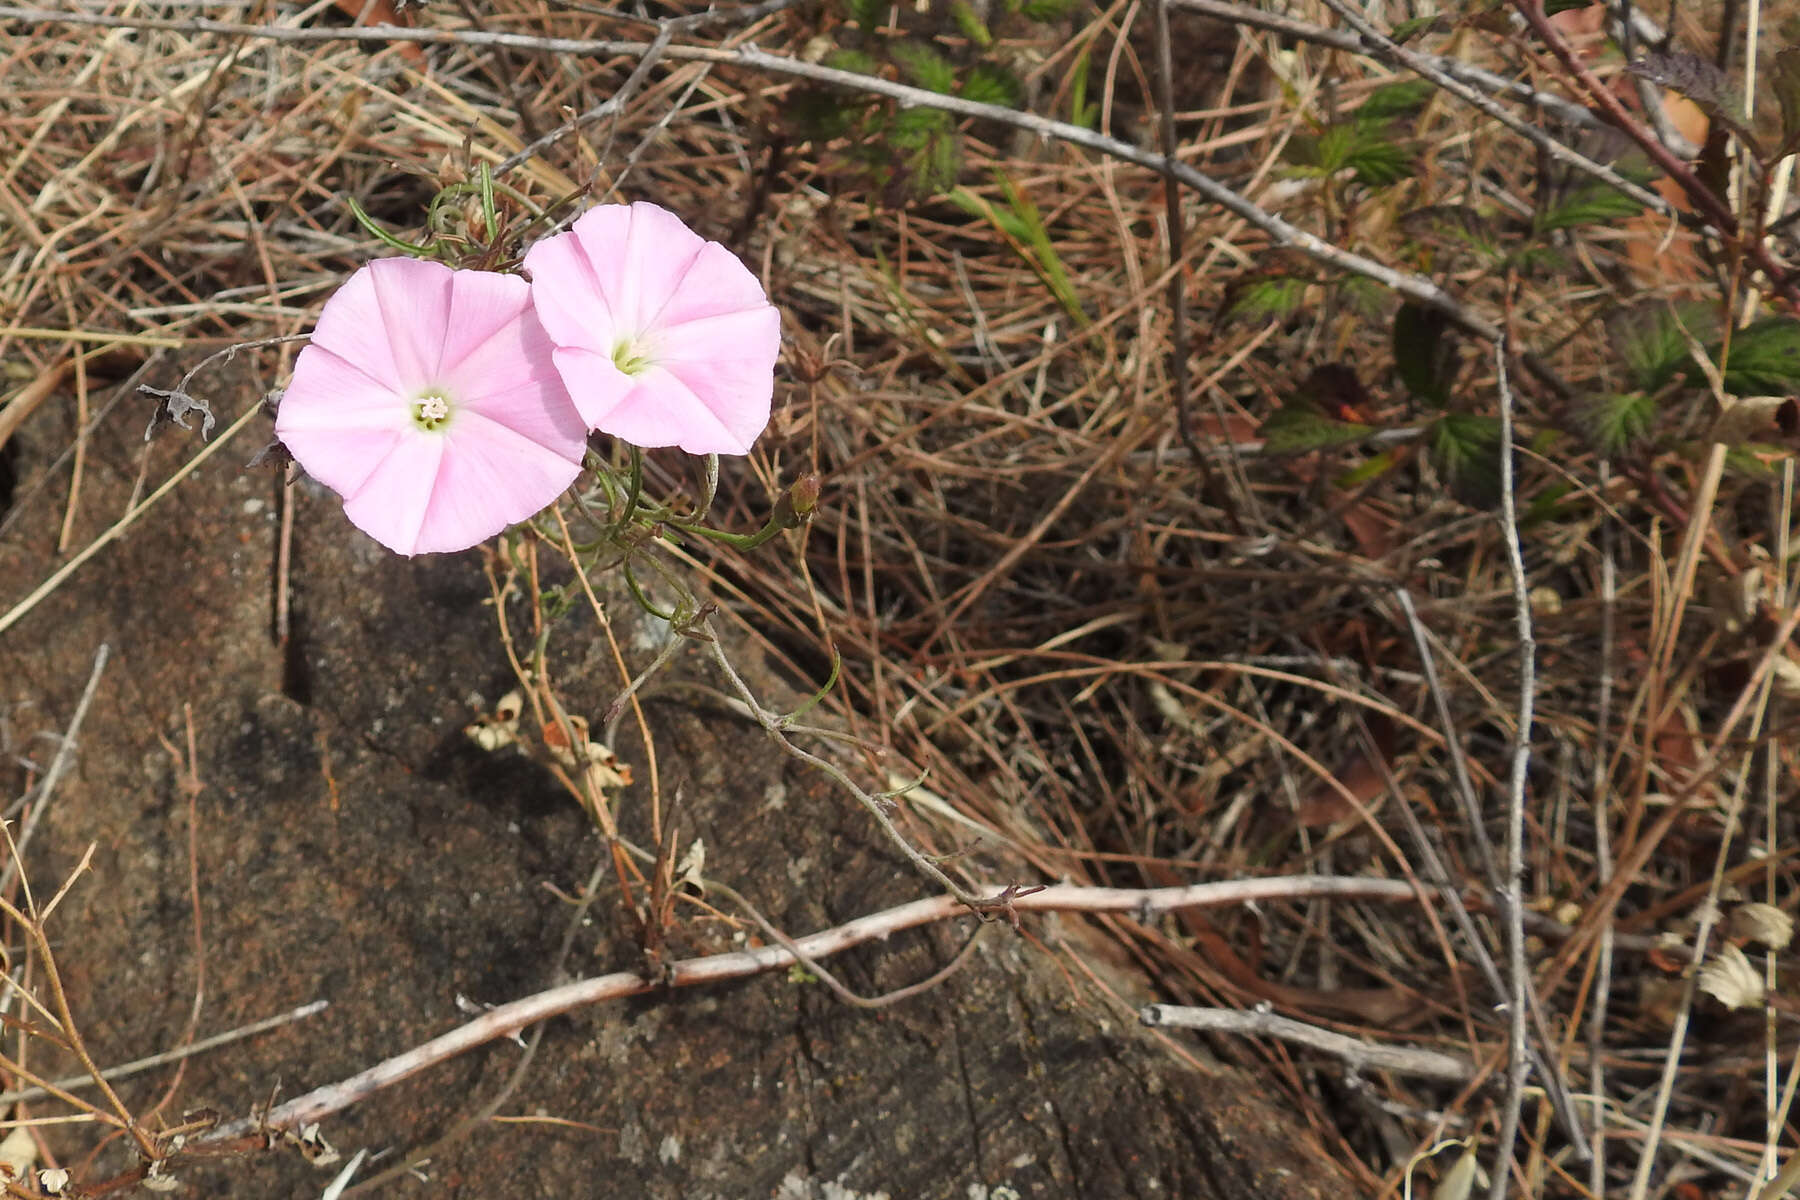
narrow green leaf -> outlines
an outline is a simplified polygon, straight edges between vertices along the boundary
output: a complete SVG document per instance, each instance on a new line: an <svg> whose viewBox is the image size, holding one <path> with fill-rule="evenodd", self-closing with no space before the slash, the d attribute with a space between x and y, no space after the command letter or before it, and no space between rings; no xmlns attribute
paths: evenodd
<svg viewBox="0 0 1800 1200"><path fill-rule="evenodd" d="M1402 460L1402 451L1396 446L1372 456L1368 460L1333 478L1332 484L1341 490L1352 490L1394 469Z"/></svg>
<svg viewBox="0 0 1800 1200"><path fill-rule="evenodd" d="M1546 15L1554 15L1566 11L1572 11L1591 7L1596 0L1544 0L1544 10Z"/></svg>
<svg viewBox="0 0 1800 1200"><path fill-rule="evenodd" d="M1413 210L1402 215L1400 219L1401 228L1409 235L1428 245L1472 250L1486 261L1497 261L1501 255L1498 225L1495 220L1474 207L1465 205L1434 205Z"/></svg>
<svg viewBox="0 0 1800 1200"><path fill-rule="evenodd" d="M1447 404L1458 363L1455 342L1450 336L1449 319L1443 312L1408 301L1396 313L1392 329L1392 344L1397 374L1409 393L1419 401L1440 408Z"/></svg>
<svg viewBox="0 0 1800 1200"><path fill-rule="evenodd" d="M1391 294L1383 285L1361 276L1350 276L1338 281L1335 285L1339 299L1353 312L1372 322L1382 315L1387 305Z"/></svg>
<svg viewBox="0 0 1800 1200"><path fill-rule="evenodd" d="M1080 0L1026 0L1019 9L1028 19L1041 23L1052 23L1067 17L1079 6Z"/></svg>
<svg viewBox="0 0 1800 1200"><path fill-rule="evenodd" d="M1724 389L1728 395L1743 396L1789 393L1800 390L1800 321L1784 317L1770 317L1736 332L1731 338L1728 351L1721 347L1715 354L1715 361L1721 361Z"/></svg>
<svg viewBox="0 0 1800 1200"><path fill-rule="evenodd" d="M1065 268L1035 204L1006 174L997 171L995 177L1015 214L1027 229L1027 240L1033 252L1041 277L1077 325L1084 327L1089 324L1089 319L1080 302L1079 295Z"/></svg>
<svg viewBox="0 0 1800 1200"><path fill-rule="evenodd" d="M1299 173L1306 175L1330 176L1344 167L1357 142L1357 132L1352 124L1346 123L1328 127L1315 135L1296 135L1289 140L1282 154L1288 162L1301 169Z"/></svg>
<svg viewBox="0 0 1800 1200"><path fill-rule="evenodd" d="M1070 119L1072 123L1085 128L1095 128L1098 116L1098 106L1088 104L1087 99L1091 61L1091 44L1084 47L1070 73Z"/></svg>
<svg viewBox="0 0 1800 1200"><path fill-rule="evenodd" d="M1392 27L1389 36L1395 43L1404 44L1423 33L1440 31L1448 25L1442 14L1434 13L1399 22Z"/></svg>
<svg viewBox="0 0 1800 1200"><path fill-rule="evenodd" d="M954 92L956 84L954 67L932 47L918 42L898 42L889 51L904 75L916 86L936 93L948 95Z"/></svg>
<svg viewBox="0 0 1800 1200"><path fill-rule="evenodd" d="M1500 469L1501 433L1498 419L1466 413L1447 413L1430 428L1429 443L1432 461L1450 484L1454 494L1465 503L1478 508L1492 507L1500 499Z"/></svg>
<svg viewBox="0 0 1800 1200"><path fill-rule="evenodd" d="M984 49L992 45L993 37L987 25L968 0L953 0L951 7L951 14L961 33L973 44Z"/></svg>
<svg viewBox="0 0 1800 1200"><path fill-rule="evenodd" d="M1791 451L1781 447L1756 443L1745 443L1727 449L1725 459L1725 469L1734 475L1766 483L1780 478L1775 466L1775 462L1792 456Z"/></svg>
<svg viewBox="0 0 1800 1200"><path fill-rule="evenodd" d="M1288 403L1270 415L1262 424L1259 431L1265 442L1265 451L1276 454L1309 452L1355 443L1367 437L1373 430L1371 426L1334 420L1308 402Z"/></svg>
<svg viewBox="0 0 1800 1200"><path fill-rule="evenodd" d="M879 70L879 64L873 56L863 51L851 48L841 48L832 51L821 60L822 65L835 69L865 75L876 75Z"/></svg>

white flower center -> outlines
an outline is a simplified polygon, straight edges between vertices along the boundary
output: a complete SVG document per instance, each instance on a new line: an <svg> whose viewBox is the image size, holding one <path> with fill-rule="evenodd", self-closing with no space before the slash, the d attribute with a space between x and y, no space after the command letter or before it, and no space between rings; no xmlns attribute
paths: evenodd
<svg viewBox="0 0 1800 1200"><path fill-rule="evenodd" d="M449 401L445 396L435 393L428 393L414 401L412 417L415 424L426 431L437 431L447 423L451 414L451 407Z"/></svg>

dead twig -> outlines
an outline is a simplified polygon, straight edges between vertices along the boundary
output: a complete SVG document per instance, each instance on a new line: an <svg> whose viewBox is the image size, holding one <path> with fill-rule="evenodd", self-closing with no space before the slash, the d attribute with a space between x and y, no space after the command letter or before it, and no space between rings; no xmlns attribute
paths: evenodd
<svg viewBox="0 0 1800 1200"><path fill-rule="evenodd" d="M1273 1038L1301 1045L1341 1059L1352 1072L1379 1070L1461 1084L1469 1083L1476 1077L1473 1065L1455 1056L1419 1048L1375 1044L1264 1011L1190 1007L1166 1004L1151 1004L1140 1010L1140 1020L1149 1027L1165 1026Z"/></svg>

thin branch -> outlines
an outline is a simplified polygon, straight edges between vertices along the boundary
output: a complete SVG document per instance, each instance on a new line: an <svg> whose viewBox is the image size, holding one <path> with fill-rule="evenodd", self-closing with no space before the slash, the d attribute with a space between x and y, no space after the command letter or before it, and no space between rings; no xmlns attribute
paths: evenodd
<svg viewBox="0 0 1800 1200"><path fill-rule="evenodd" d="M1527 83L1492 72L1452 56L1411 51L1418 60L1436 72L1491 94L1528 103L1562 123L1591 129L1603 125L1591 111L1556 94L1535 89ZM1168 0L1171 6L1234 24L1245 25L1361 56L1383 58L1382 53L1354 34L1309 23L1283 14L1215 0Z"/></svg>
<svg viewBox="0 0 1800 1200"><path fill-rule="evenodd" d="M99 1076L109 1082L128 1078L155 1068L184 1060L197 1055L315 1015L329 1007L329 1001L320 999L289 1011L164 1052L135 1060L101 1071ZM53 1094L53 1089L70 1093L94 1085L94 1076L83 1074L52 1081L48 1087L32 1087L0 1093L0 1107L37 1100Z"/></svg>
<svg viewBox="0 0 1800 1200"><path fill-rule="evenodd" d="M1323 0L1344 22L1358 33L1364 52L1407 69L1476 108L1527 140L1556 162L1607 184L1646 208L1666 216L1676 216L1679 212L1658 194L1628 180L1609 167L1585 157L1514 114L1478 90L1441 69L1427 57L1398 44L1374 26L1346 0Z"/></svg>
<svg viewBox="0 0 1800 1200"><path fill-rule="evenodd" d="M795 952L820 960L869 941L884 940L901 931L970 914L954 896L939 895L892 908L795 940L793 947L776 945L676 962L654 980L632 971L618 972L556 987L492 1009L466 1024L340 1082L316 1089L254 1118L233 1121L190 1141L189 1146L215 1146L267 1129L295 1129L341 1110L432 1066L546 1019L600 1002L648 993L663 988L681 988L745 978L785 968L799 961ZM1299 876L1229 881L1147 890L1056 886L1011 899L1011 908L1019 912L1129 913L1144 919L1181 908L1234 906L1258 902L1334 897L1403 902L1420 900L1420 891L1401 881L1351 877Z"/></svg>
<svg viewBox="0 0 1800 1200"><path fill-rule="evenodd" d="M1514 401L1508 375L1505 339L1495 349L1501 434L1500 439L1501 524L1512 586L1519 655L1519 700L1507 794L1505 882L1496 894L1505 921L1508 953L1508 997L1509 1039L1505 1105L1490 1182L1490 1200L1505 1200L1529 1067L1527 1008L1530 979L1526 956L1523 913L1525 802L1535 691L1535 646L1528 585L1517 524L1514 470Z"/></svg>
<svg viewBox="0 0 1800 1200"><path fill-rule="evenodd" d="M1363 276L1424 306L1441 311L1466 333L1489 343L1499 340L1500 328L1423 275L1403 271L1338 246L1271 213L1224 184L1185 163L1167 163L1162 154L1083 127L1002 106L940 94L877 77L827 67L745 46L733 48L669 45L664 58L738 66L854 92L888 97L908 106L940 110L968 118L986 120L1074 145L1174 177L1177 181L1265 233L1275 249L1292 249L1332 269ZM97 13L74 13L0 5L0 20L155 30L310 44L348 42L497 46L586 57L646 55L652 42L538 37L517 34L393 27L279 27L196 18L177 20L120 17ZM1572 394L1567 384L1543 362L1528 354L1520 359L1533 376L1562 396Z"/></svg>
<svg viewBox="0 0 1800 1200"><path fill-rule="evenodd" d="M1612 91L1596 78L1546 17L1541 0L1512 0L1512 6L1553 54L1569 77L1579 84L1606 119L1642 148L1654 164L1678 185L1696 209L1708 219L1766 275L1770 287L1792 302L1800 303L1800 292L1787 269L1776 262L1761 238L1741 238L1741 226L1732 210L1694 173L1693 169L1632 117Z"/></svg>
<svg viewBox="0 0 1800 1200"><path fill-rule="evenodd" d="M1273 1038L1305 1046L1340 1059L1353 1071L1382 1070L1466 1085L1475 1078L1474 1066L1459 1057L1424 1049L1371 1043L1263 1011L1189 1007L1153 1003L1140 1010L1139 1019L1147 1026L1166 1026Z"/></svg>
<svg viewBox="0 0 1800 1200"><path fill-rule="evenodd" d="M1436 668L1429 640L1409 593L1404 588L1394 590L1412 635L1445 735L1445 744L1466 822L1471 826L1491 887L1498 893L1502 884L1485 827L1485 823ZM1441 860L1409 805L1401 804L1398 809L1426 866L1426 877L1443 887L1450 906L1495 997L1504 998L1510 993L1476 925L1451 885ZM1535 991L1527 991L1526 1000L1538 1041L1529 1049L1556 1116L1578 1161L1587 1160L1584 1132L1559 1064L1542 1047L1553 1046ZM1398 793L1398 785L1380 757L1376 756L1391 789Z"/></svg>
<svg viewBox="0 0 1800 1200"><path fill-rule="evenodd" d="M794 6L801 0L765 0L760 4L734 9L711 9L657 21L657 33L640 55L638 63L622 85L600 104L576 116L557 128L539 137L495 166L494 176L504 175L574 132L617 114L640 88L644 79L676 37L726 23L746 27Z"/></svg>

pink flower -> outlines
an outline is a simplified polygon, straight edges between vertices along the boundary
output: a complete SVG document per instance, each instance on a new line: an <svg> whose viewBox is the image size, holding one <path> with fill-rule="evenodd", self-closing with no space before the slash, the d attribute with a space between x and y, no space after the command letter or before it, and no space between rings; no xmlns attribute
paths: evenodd
<svg viewBox="0 0 1800 1200"><path fill-rule="evenodd" d="M555 345L554 364L588 425L642 447L678 446L691 453L746 454L769 420L781 321L754 275L728 250L697 235L672 214L654 204L596 206L577 220L569 231L535 244L524 257L538 314Z"/></svg>
<svg viewBox="0 0 1800 1200"><path fill-rule="evenodd" d="M587 432L550 362L551 343L531 309L529 285L521 278L489 272L452 270L438 263L396 258L374 261L354 274L328 301L277 410L276 435L308 473L343 496L348 519L376 540L402 554L462 550L542 510L575 480L581 466Z"/></svg>

